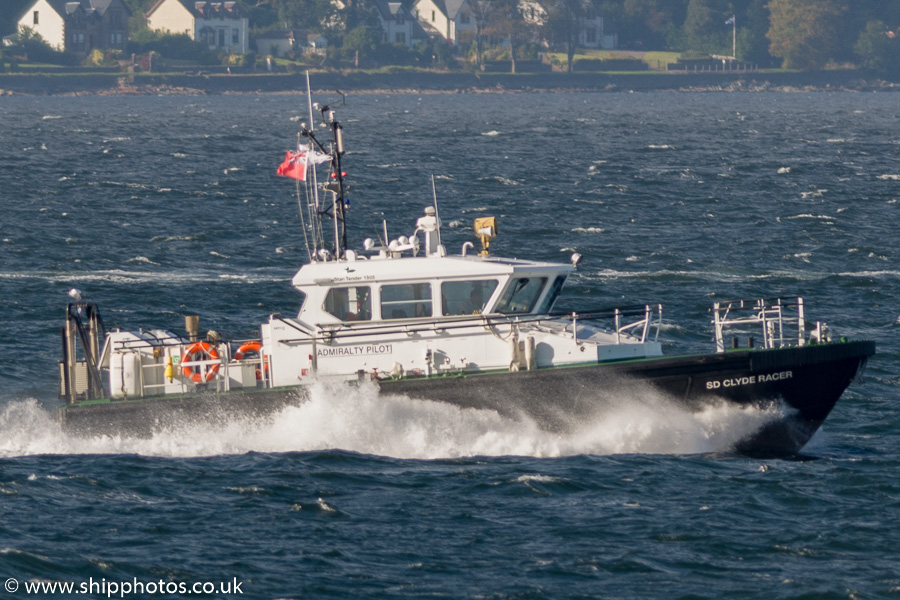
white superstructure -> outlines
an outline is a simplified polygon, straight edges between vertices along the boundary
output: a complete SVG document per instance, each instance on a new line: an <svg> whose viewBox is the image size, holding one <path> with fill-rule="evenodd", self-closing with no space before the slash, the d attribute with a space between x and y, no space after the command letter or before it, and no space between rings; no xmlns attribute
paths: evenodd
<svg viewBox="0 0 900 600"><path fill-rule="evenodd" d="M651 323L659 311L643 306L637 311L608 311L609 330L574 315L551 315L552 308L573 266L565 264L500 258L484 255L447 255L442 249L425 256L412 256L417 243L404 240L409 253L374 248L370 257L350 252L347 259L315 263L302 267L293 279L293 285L305 296L297 317L273 316L262 328L262 344L269 358L273 386L297 385L313 374L353 376L361 372L371 377L432 376L445 373L529 369L661 355L660 345L649 337Z"/></svg>

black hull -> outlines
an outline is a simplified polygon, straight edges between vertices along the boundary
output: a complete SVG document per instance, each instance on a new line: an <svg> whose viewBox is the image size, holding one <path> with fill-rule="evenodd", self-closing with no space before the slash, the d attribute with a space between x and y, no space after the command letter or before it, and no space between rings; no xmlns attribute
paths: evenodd
<svg viewBox="0 0 900 600"><path fill-rule="evenodd" d="M597 407L629 390L633 396L635 386L645 385L664 394L665 398L696 411L718 401L743 406L771 407L774 403L785 408L783 417L741 442L736 450L756 454L788 454L798 452L819 428L840 397L875 352L875 342L862 341L769 350L747 350L713 354L565 367L512 373L500 372L378 382L382 392L453 404L465 408L490 409L513 418L525 414L546 430L563 431L594 413ZM302 388L156 398L136 401L72 405L60 408L60 420L68 431L77 435L152 435L153 431L174 428L199 421L217 423L239 414L267 420L286 405L302 403L306 395Z"/></svg>
<svg viewBox="0 0 900 600"><path fill-rule="evenodd" d="M741 442L737 450L748 453L796 453L806 444L829 414L844 391L862 370L869 356L875 354L875 342L862 341L769 350L744 350L718 354L652 359L600 365L590 365L507 374L484 374L446 378L446 384L438 387L433 381L410 379L381 383L382 391L418 398L443 401L464 407L490 408L511 416L523 413L536 420L543 429L563 431L580 418L590 417L599 404L610 401L630 390L632 398L635 381L643 382L660 391L670 400L696 411L717 402L766 408L780 402L786 410L783 418Z"/></svg>

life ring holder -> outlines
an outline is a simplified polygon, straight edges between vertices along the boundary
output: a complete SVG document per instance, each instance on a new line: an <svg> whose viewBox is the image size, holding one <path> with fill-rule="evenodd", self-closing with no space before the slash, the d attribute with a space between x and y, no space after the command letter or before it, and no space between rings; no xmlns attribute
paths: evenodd
<svg viewBox="0 0 900 600"><path fill-rule="evenodd" d="M263 379L262 369L268 370L268 357L262 354L262 345L260 341L256 340L251 340L242 344L233 355L233 359L237 361L245 360L245 355L249 353L256 353L261 359L261 363L256 368L256 379L259 380Z"/></svg>
<svg viewBox="0 0 900 600"><path fill-rule="evenodd" d="M219 360L220 356L216 348L207 342L198 341L189 345L182 356L181 359L182 364L186 362L192 362L204 360ZM206 383L215 378L221 366L221 362L210 364L205 376L202 373L202 365L190 366L183 366L182 371L183 375L196 383Z"/></svg>

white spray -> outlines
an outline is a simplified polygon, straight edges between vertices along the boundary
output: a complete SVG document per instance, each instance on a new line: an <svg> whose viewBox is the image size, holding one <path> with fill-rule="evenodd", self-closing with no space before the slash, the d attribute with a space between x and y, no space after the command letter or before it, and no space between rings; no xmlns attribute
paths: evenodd
<svg viewBox="0 0 900 600"><path fill-rule="evenodd" d="M342 384L319 383L312 388L309 401L297 406L287 407L264 423L241 418L219 423L186 424L156 433L151 439L111 436L84 438L66 435L49 412L35 400L11 401L0 407L0 457L46 454L133 454L177 457L240 454L248 452L297 452L336 449L397 458L430 459L476 456L507 456L558 457L584 454L603 455L627 453L690 454L727 451L743 438L782 415L779 409L740 408L723 403L712 405L699 412L691 412L649 389L622 394L613 402L607 402L588 419L579 419L566 433L546 432L528 417L508 418L489 410L463 409L443 403L382 394L372 385L349 388Z"/></svg>

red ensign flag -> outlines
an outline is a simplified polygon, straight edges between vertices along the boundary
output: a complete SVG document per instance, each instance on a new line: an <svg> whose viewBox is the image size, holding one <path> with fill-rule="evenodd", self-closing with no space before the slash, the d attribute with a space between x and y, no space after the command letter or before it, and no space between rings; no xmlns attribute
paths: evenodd
<svg viewBox="0 0 900 600"><path fill-rule="evenodd" d="M306 152L289 152L286 153L284 162L280 164L277 170L276 175L290 177L301 181L305 181L307 168L307 156Z"/></svg>

